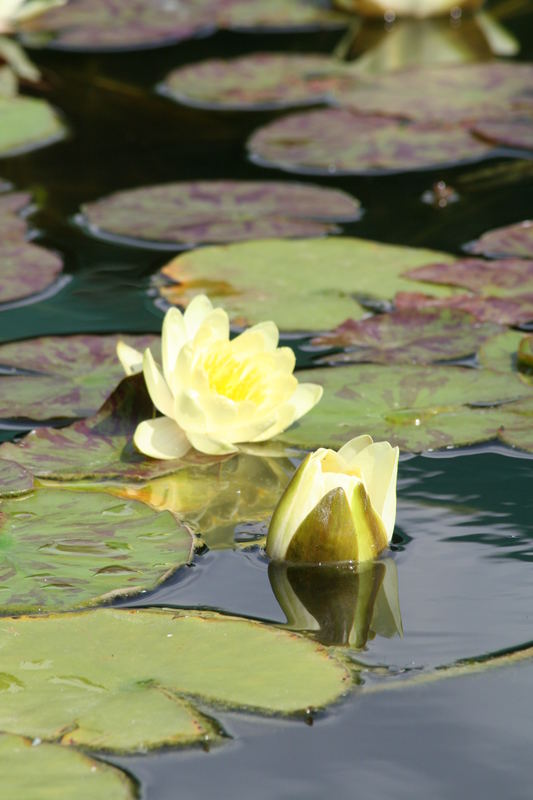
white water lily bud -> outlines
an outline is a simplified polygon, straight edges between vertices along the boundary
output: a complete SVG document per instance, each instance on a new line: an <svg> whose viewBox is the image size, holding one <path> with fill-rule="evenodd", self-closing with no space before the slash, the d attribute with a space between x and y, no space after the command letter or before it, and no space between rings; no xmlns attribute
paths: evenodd
<svg viewBox="0 0 533 800"><path fill-rule="evenodd" d="M337 452L322 448L308 455L298 469L274 511L267 537L266 550L271 559L305 563L331 563L345 561L360 562L376 558L391 542L396 513L396 485L399 450L386 442L374 443L370 436L364 435L351 440Z"/></svg>

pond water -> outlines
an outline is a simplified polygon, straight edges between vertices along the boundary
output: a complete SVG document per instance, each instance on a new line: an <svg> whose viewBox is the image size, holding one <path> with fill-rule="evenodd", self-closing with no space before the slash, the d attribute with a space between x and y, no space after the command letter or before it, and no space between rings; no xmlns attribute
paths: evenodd
<svg viewBox="0 0 533 800"><path fill-rule="evenodd" d="M492 443L460 450L402 457L399 470L397 527L385 572L398 591L402 636L372 631L363 649L350 651L352 660L371 669L362 685L317 718L286 720L220 711L216 717L230 739L210 749L194 748L107 759L135 777L143 800L247 796L253 800L337 797L406 800L476 796L517 800L530 798L530 764L533 741L530 698L533 687L532 661L492 671L418 683L417 679L456 662L524 649L533 642L533 531L532 456ZM284 173L255 166L244 157L244 144L253 129L281 115L277 112L210 112L182 107L154 94L151 88L173 67L206 58L270 50L331 52L340 35L331 32L319 34L265 35L224 34L140 53L90 55L34 50L31 56L43 71L49 100L63 112L70 131L66 141L0 162L1 177L34 196L35 210L28 216L40 242L63 253L69 282L61 291L34 304L14 303L0 311L1 342L49 334L121 332L159 332L163 313L147 290L153 273L168 260L168 253L99 241L72 223L80 204L124 188L190 179L284 179ZM388 176L301 178L297 180L343 189L360 199L365 212L361 220L343 225L343 233L397 244L431 247L460 255L462 245L489 229L530 217L533 201L531 174L515 180L486 179L487 168L510 163L497 157L481 163ZM276 577L260 547L233 548L232 537L243 540L266 533L266 522L253 519L218 533L219 548L206 549L157 589L115 605L204 608L285 625L287 615L276 599ZM440 179L457 189L461 201L440 209L421 203L421 195ZM520 59L533 60L530 14L507 21L521 45ZM309 352L291 338L301 367L309 365ZM2 440L15 437L17 429L0 430ZM331 606L341 613L343 600L332 595ZM397 679L389 692L385 677Z"/></svg>

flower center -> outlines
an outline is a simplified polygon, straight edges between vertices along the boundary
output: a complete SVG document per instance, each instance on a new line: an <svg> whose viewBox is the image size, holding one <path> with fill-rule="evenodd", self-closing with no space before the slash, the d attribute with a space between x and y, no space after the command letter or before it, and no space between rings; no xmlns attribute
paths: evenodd
<svg viewBox="0 0 533 800"><path fill-rule="evenodd" d="M259 405L265 397L264 375L260 369L253 365L253 361L249 356L241 355L235 355L231 350L231 344L223 343L210 349L203 361L202 365L207 374L210 388L214 391L236 402L250 400Z"/></svg>

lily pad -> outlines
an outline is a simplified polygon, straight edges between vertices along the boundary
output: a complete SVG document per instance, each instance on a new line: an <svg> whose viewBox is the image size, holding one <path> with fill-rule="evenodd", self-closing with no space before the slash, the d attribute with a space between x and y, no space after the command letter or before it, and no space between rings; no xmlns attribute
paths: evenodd
<svg viewBox="0 0 533 800"><path fill-rule="evenodd" d="M108 764L93 759L75 750L48 743L34 743L22 737L0 734L0 768L2 776L2 784L5 797L29 800L48 800L52 797L56 800L94 800L99 797L109 800L134 800L138 796L135 784L120 770Z"/></svg>
<svg viewBox="0 0 533 800"><path fill-rule="evenodd" d="M533 150L533 114L530 110L529 114L525 112L506 115L502 118L477 120L473 126L473 131L479 136L489 141L506 147Z"/></svg>
<svg viewBox="0 0 533 800"><path fill-rule="evenodd" d="M180 255L163 268L162 276L180 284L160 287L160 294L171 303L186 305L192 297L202 291L206 292L214 303L222 303L235 325L253 324L266 319L273 319L280 329L298 331L332 329L348 318L361 318L365 313L360 301L391 299L397 291L417 290L423 285L400 276L405 270L437 260L454 261L452 256L423 249L386 245L366 240L347 237L296 241L275 239L204 248ZM435 287L435 295L446 296L453 291L445 287Z"/></svg>
<svg viewBox="0 0 533 800"><path fill-rule="evenodd" d="M68 50L95 51L134 49L172 44L201 35L213 34L217 28L256 30L268 29L289 30L329 27L339 27L345 24L346 17L330 10L319 0L254 0L254 4L246 0L126 0L74 0L64 6L47 11L36 19L23 24L19 28L31 44L46 45Z"/></svg>
<svg viewBox="0 0 533 800"><path fill-rule="evenodd" d="M530 452L533 452L533 400L530 398L518 403L514 403L510 405L501 421L501 425L499 431L499 439L512 447Z"/></svg>
<svg viewBox="0 0 533 800"><path fill-rule="evenodd" d="M533 293L533 260L514 258L509 258L493 261L488 261L481 259L466 258L451 262L431 264L411 270L405 273L405 277L420 281L445 285L463 287L479 294L494 296L507 296L519 293Z"/></svg>
<svg viewBox="0 0 533 800"><path fill-rule="evenodd" d="M314 339L312 343L316 345L339 347L348 347L349 351L324 357L317 363L362 362L409 364L423 364L441 360L460 359L476 353L482 342L500 331L499 327L489 323L476 322L471 315L452 309L437 310L401 311L379 315L360 321L348 320L335 330Z"/></svg>
<svg viewBox="0 0 533 800"><path fill-rule="evenodd" d="M314 54L253 53L236 59L202 61L176 69L166 76L159 89L180 103L208 109L245 110L261 110L322 103L330 100L332 91L353 80L346 68L338 62L328 57Z"/></svg>
<svg viewBox="0 0 533 800"><path fill-rule="evenodd" d="M533 293L499 297L488 297L473 295L458 295L447 298L437 298L423 293L400 292L394 299L394 304L397 310L407 311L411 309L418 310L425 308L430 309L457 309L471 314L480 321L489 322L505 325L519 325L527 323L533 320Z"/></svg>
<svg viewBox="0 0 533 800"><path fill-rule="evenodd" d="M0 459L0 498L14 496L27 493L32 490L34 482L33 477L29 472L20 465L12 461Z"/></svg>
<svg viewBox="0 0 533 800"><path fill-rule="evenodd" d="M22 465L37 477L65 481L98 478L121 478L127 481L146 480L168 474L192 464L207 464L220 462L221 458L205 456L191 451L182 459L160 461L142 456L133 449L132 438L138 423L153 416L154 408L146 390L143 374L139 374L123 380L97 413L92 417L63 428L43 427L31 432L17 444L6 442L0 446L0 458L10 459Z"/></svg>
<svg viewBox="0 0 533 800"><path fill-rule="evenodd" d="M87 613L9 619L4 626L2 641L2 663L4 691L0 714L0 728L5 731L111 751L130 752L209 739L216 735L212 724L183 698L198 698L202 703L269 714L294 714L312 707L322 707L338 700L351 684L349 670L320 646L299 635L259 623L207 612L152 610L98 610ZM94 658L94 643L98 643L98 658Z"/></svg>
<svg viewBox="0 0 533 800"><path fill-rule="evenodd" d="M65 489L40 488L25 497L1 500L0 505L0 600L4 613L18 613L26 611L63 610L98 604L118 596L135 594L155 587L192 558L193 540L188 530L169 511L157 512L140 502L117 498L108 493Z"/></svg>
<svg viewBox="0 0 533 800"><path fill-rule="evenodd" d="M486 340L480 348L478 354L479 363L484 367L500 372L515 372L517 368L517 352L519 344L523 337L523 334L517 331L508 330Z"/></svg>
<svg viewBox="0 0 533 800"><path fill-rule="evenodd" d="M322 446L338 448L356 435L368 433L376 440L387 440L405 450L413 452L465 445L496 438L505 406L496 406L528 396L531 390L516 377L486 370L447 366L392 366L387 368L371 365L306 370L298 374L300 380L323 384L324 395L320 403L290 429L276 438L289 445L306 449Z"/></svg>
<svg viewBox="0 0 533 800"><path fill-rule="evenodd" d="M533 336L529 335L522 338L519 344L517 353L518 363L523 366L528 367L533 367Z"/></svg>
<svg viewBox="0 0 533 800"><path fill-rule="evenodd" d="M16 300L41 292L56 281L62 269L62 261L58 256L51 252L26 241L26 224L18 214L31 200L31 195L19 193L0 195L0 303ZM0 130L0 140L2 135Z"/></svg>
<svg viewBox="0 0 533 800"><path fill-rule="evenodd" d="M354 221L360 217L360 206L357 200L341 191L296 183L268 182L203 181L199 182L169 184L119 192L95 202L82 206L82 219L95 235L125 240L131 244L165 246L175 250L177 246L213 242L225 242L270 237L310 237L338 231L337 227L329 223L338 220Z"/></svg>
<svg viewBox="0 0 533 800"><path fill-rule="evenodd" d="M41 420L87 416L94 413L120 380L124 373L116 354L116 344L121 339L131 346L141 351L159 341L158 337L152 336L92 335L85 334L70 336L51 336L0 345L0 385L1 389L0 418Z"/></svg>
<svg viewBox="0 0 533 800"><path fill-rule="evenodd" d="M358 174L371 172L412 170L482 158L491 153L491 146L473 137L466 129L430 123L411 123L382 116L362 116L345 109L325 109L316 111L288 115L257 130L247 143L251 158L258 165L274 167L301 174L329 175L334 174Z"/></svg>
<svg viewBox="0 0 533 800"><path fill-rule="evenodd" d="M366 114L379 114L424 122L440 122L446 124L476 120L489 117L504 117L515 108L533 109L533 98L530 91L533 80L533 64L501 62L492 62L437 66L395 71L362 79L359 83L339 94L337 98L341 106Z"/></svg>
<svg viewBox="0 0 533 800"><path fill-rule="evenodd" d="M0 97L0 158L11 156L53 143L63 138L66 134L66 130L56 113L45 101L34 98L16 96L11 98L7 97Z"/></svg>
<svg viewBox="0 0 533 800"><path fill-rule="evenodd" d="M465 246L468 251L477 254L484 255L491 258L498 258L513 257L526 259L533 258L533 220L527 220L518 223L488 231L477 240Z"/></svg>

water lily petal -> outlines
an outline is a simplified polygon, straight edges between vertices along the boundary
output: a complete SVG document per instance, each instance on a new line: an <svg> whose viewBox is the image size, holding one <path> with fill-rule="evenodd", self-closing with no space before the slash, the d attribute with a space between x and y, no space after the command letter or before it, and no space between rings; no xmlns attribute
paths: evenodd
<svg viewBox="0 0 533 800"><path fill-rule="evenodd" d="M143 360L143 371L147 388L153 403L158 410L166 416L172 416L173 412L173 398L167 384L157 366L149 349L146 349Z"/></svg>
<svg viewBox="0 0 533 800"><path fill-rule="evenodd" d="M373 440L371 436L364 434L354 438L341 447L337 455L343 458L348 467L352 467L352 462L361 451L373 444Z"/></svg>
<svg viewBox="0 0 533 800"><path fill-rule="evenodd" d="M170 387L178 355L183 346L187 340L187 333L184 318L181 312L176 308L171 308L166 314L163 322L161 347L162 349L162 365L164 378Z"/></svg>
<svg viewBox="0 0 533 800"><path fill-rule="evenodd" d="M211 455L222 455L230 453L237 452L239 449L229 442L225 442L213 439L208 436L194 433L188 433L188 438L193 447L200 452Z"/></svg>
<svg viewBox="0 0 533 800"><path fill-rule="evenodd" d="M277 347L279 339L279 332L275 323L271 321L266 321L255 325L251 327L232 340L232 347L235 352L256 352L267 351L274 352Z"/></svg>
<svg viewBox="0 0 533 800"><path fill-rule="evenodd" d="M298 419L310 411L320 400L323 394L323 387L317 384L307 383L305 384L299 384L291 397L290 402L293 407L295 412L294 421Z"/></svg>
<svg viewBox="0 0 533 800"><path fill-rule="evenodd" d="M204 434L207 430L207 416L198 401L196 394L185 390L178 393L175 397L171 416L173 416L179 426L188 432L200 434Z"/></svg>
<svg viewBox="0 0 533 800"><path fill-rule="evenodd" d="M191 444L185 434L171 418L161 417L141 422L137 427L134 436L134 443L138 450L146 455L154 458L168 460L180 458L190 449Z"/></svg>
<svg viewBox="0 0 533 800"><path fill-rule="evenodd" d="M208 297L204 295L197 295L190 302L184 312L184 320L188 339L192 339L195 335L204 320L213 310L212 304Z"/></svg>
<svg viewBox="0 0 533 800"><path fill-rule="evenodd" d="M142 371L143 363L143 354L139 351L120 340L117 344L116 351L120 362L127 376L133 375Z"/></svg>
<svg viewBox="0 0 533 800"><path fill-rule="evenodd" d="M390 542L392 536L396 514L396 487L399 452L397 447L393 447L387 442L378 442L371 445L360 452L352 462L352 465L358 467L364 477L364 482L373 507L382 520Z"/></svg>

